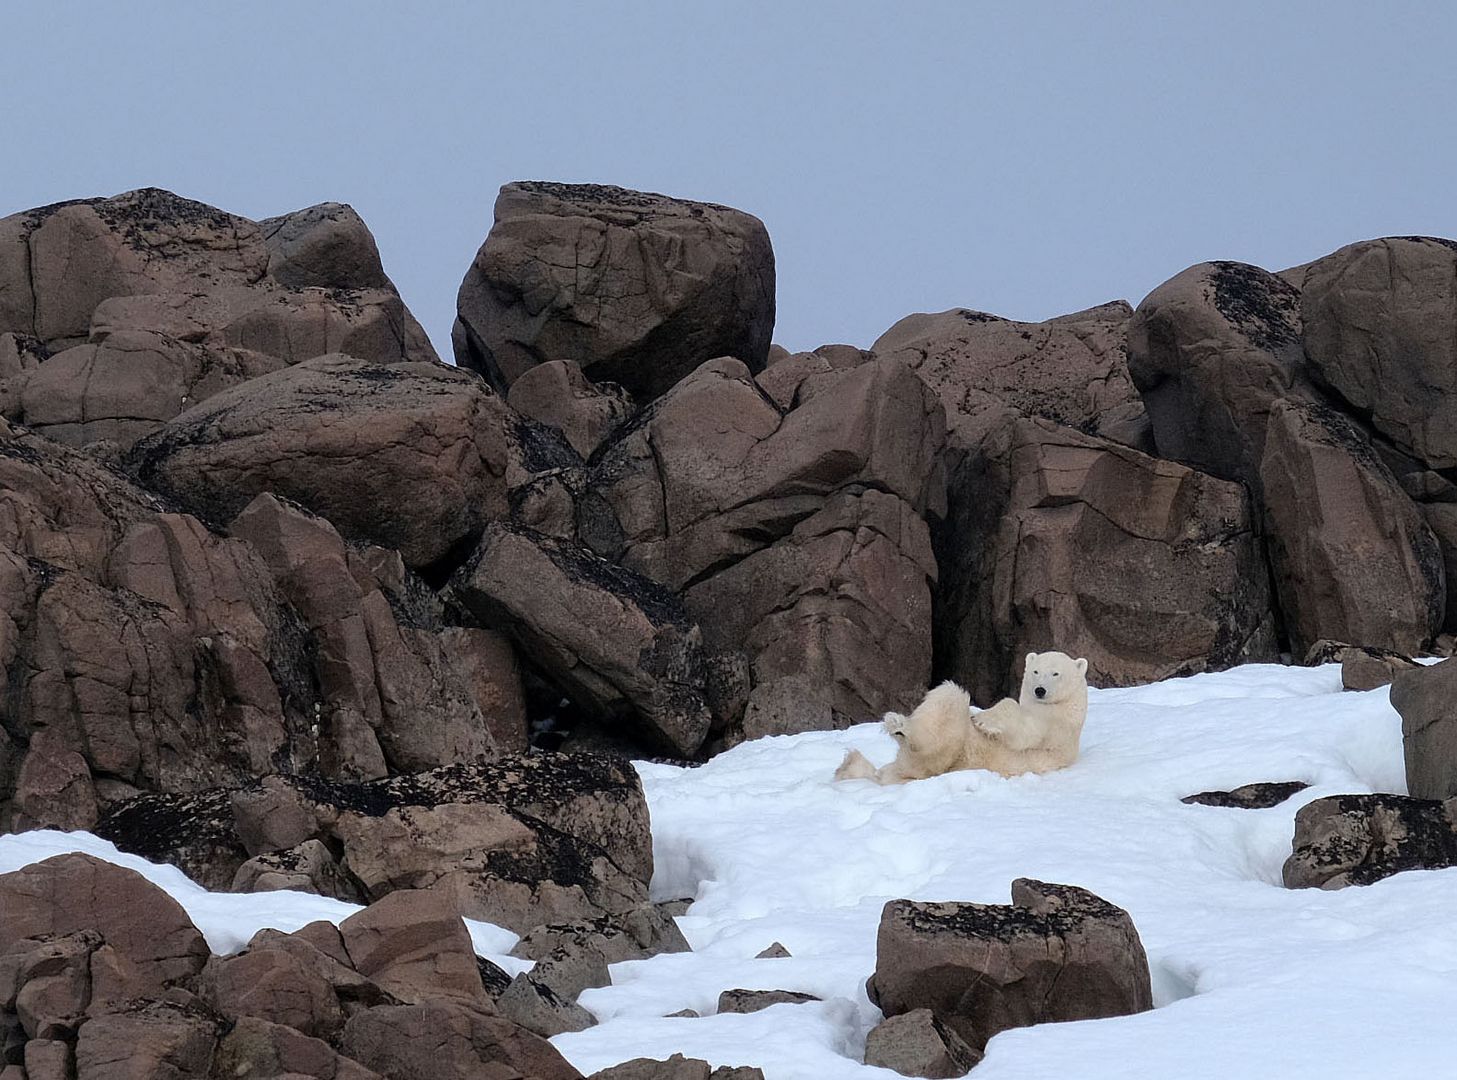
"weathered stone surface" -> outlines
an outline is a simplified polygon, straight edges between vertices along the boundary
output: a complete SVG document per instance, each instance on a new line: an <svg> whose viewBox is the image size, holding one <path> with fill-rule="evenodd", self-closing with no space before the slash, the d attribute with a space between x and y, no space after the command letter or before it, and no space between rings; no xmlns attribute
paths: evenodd
<svg viewBox="0 0 1457 1080"><path fill-rule="evenodd" d="M397 549L410 567L427 567L508 509L506 498L517 422L504 402L473 376L441 365L365 363L339 354L314 358L217 395L181 415L132 448L128 464L143 484L175 499L205 519L221 524L240 512L254 496L266 491L288 498L325 517L348 538Z"/></svg>
<svg viewBox="0 0 1457 1080"><path fill-rule="evenodd" d="M1312 801L1297 813L1291 854L1282 870L1284 884L1290 888L1317 887L1331 890L1351 885L1368 885L1399 872L1414 869L1435 869L1457 865L1457 797L1443 801L1380 793L1332 796Z"/></svg>
<svg viewBox="0 0 1457 1080"><path fill-rule="evenodd" d="M535 1080L577 1080L580 1076L546 1040L508 1021L453 1002L433 1002L421 1005L383 1006L359 1012L349 1020L338 1042L342 1053L392 1080L479 1080L484 1077L529 1077Z"/></svg>
<svg viewBox="0 0 1457 1080"><path fill-rule="evenodd" d="M718 997L717 1010L718 1014L743 1014L755 1012L780 1004L801 1004L823 1000L813 995L794 991L776 990L742 989L723 990Z"/></svg>
<svg viewBox="0 0 1457 1080"><path fill-rule="evenodd" d="M233 957L212 957L196 985L200 996L223 1017L229 1020L252 1017L293 1029L307 1036L328 1038L343 1027L345 1016L331 983L299 958L281 949L251 949Z"/></svg>
<svg viewBox="0 0 1457 1080"><path fill-rule="evenodd" d="M1442 627L1446 594L1445 575L1440 550L1423 517L1353 422L1324 406L1283 401L1272 405L1260 471L1270 529L1270 554L1276 588L1293 652L1301 655L1319 638L1350 641L1410 654L1420 652Z"/></svg>
<svg viewBox="0 0 1457 1080"><path fill-rule="evenodd" d="M1457 660L1449 659L1430 666L1421 666L1398 674L1391 685L1390 702L1401 716L1407 788L1412 797L1442 799L1457 796Z"/></svg>
<svg viewBox="0 0 1457 1080"><path fill-rule="evenodd" d="M885 1019L867 1034L864 1064L891 1069L903 1075L930 1079L962 1077L980 1061L982 1055L970 1047L951 1029L938 1021L929 1009L918 1009Z"/></svg>
<svg viewBox="0 0 1457 1080"><path fill-rule="evenodd" d="M1445 617L1442 629L1449 632L1457 631L1457 502L1435 502L1419 506L1436 541L1443 561L1446 587Z"/></svg>
<svg viewBox="0 0 1457 1080"><path fill-rule="evenodd" d="M764 365L774 319L774 262L768 235L757 218L733 209L607 186L529 182L504 185L495 205L495 223L460 287L455 338L456 363L481 372L502 391L535 364L555 360L575 360L592 380L618 382L643 400L655 397L708 358L733 354L757 370Z"/></svg>
<svg viewBox="0 0 1457 1080"><path fill-rule="evenodd" d="M1041 323L1022 323L967 309L906 316L880 337L871 348L875 355L899 360L916 371L941 396L954 439L969 445L979 440L989 408L993 417L1008 405L1026 416L1036 416L1140 449L1153 450L1148 419L1128 371L1126 337L1131 308L1119 302Z"/></svg>
<svg viewBox="0 0 1457 1080"><path fill-rule="evenodd" d="M261 853L242 863L234 873L228 888L232 892L260 892L286 890L333 897L353 902L363 902L363 897L353 879L324 843L317 839L308 839L293 847Z"/></svg>
<svg viewBox="0 0 1457 1080"><path fill-rule="evenodd" d="M511 384L507 400L509 405L523 415L560 430L570 444L585 461L615 429L636 411L631 396L621 388L609 383L600 386L591 382L576 363L568 360L551 360L529 368Z"/></svg>
<svg viewBox="0 0 1457 1080"><path fill-rule="evenodd" d="M636 1058L591 1074L590 1080L763 1080L762 1070L749 1066L712 1068L707 1061L674 1054L666 1059Z"/></svg>
<svg viewBox="0 0 1457 1080"><path fill-rule="evenodd" d="M352 209L338 204L324 204L258 223L152 187L108 198L81 200L23 211L0 220L0 329L40 338L52 351L82 342L93 327L93 315L102 303L127 297L186 304L252 289L283 299L314 303L345 325L360 319L363 308L384 308L379 320L393 328L393 359L436 359L384 273L371 235ZM234 333L263 331L281 326L280 315L255 301L256 313L248 326L232 328ZM213 318L177 338L200 342L207 333L226 334L229 323ZM332 351L343 346L336 335L335 343L307 356ZM369 359L385 359L387 354L355 353ZM322 320L318 309L312 319L315 333Z"/></svg>
<svg viewBox="0 0 1457 1080"><path fill-rule="evenodd" d="M170 1080L205 1080L212 1074L210 1070L221 1027L216 1018L204 1012L165 1002L137 1002L119 1011L96 1017L82 1026L75 1048L76 1080L152 1080L162 1076Z"/></svg>
<svg viewBox="0 0 1457 1080"><path fill-rule="evenodd" d="M219 1043L213 1061L213 1076L261 1080L271 1077L309 1078L313 1080L378 1080L378 1074L338 1054L327 1042L301 1034L296 1030L249 1016L240 1017Z"/></svg>
<svg viewBox="0 0 1457 1080"><path fill-rule="evenodd" d="M1229 808L1252 809L1265 809L1281 804L1310 785L1302 781L1260 782L1243 785L1228 791L1207 791L1183 797L1181 801L1185 803Z"/></svg>
<svg viewBox="0 0 1457 1080"><path fill-rule="evenodd" d="M1311 645L1302 661L1306 667L1332 663L1340 663L1343 689L1357 691L1371 690L1391 683L1397 673L1420 666L1416 661L1397 651L1366 646L1359 646L1323 639Z"/></svg>
<svg viewBox="0 0 1457 1080"><path fill-rule="evenodd" d="M589 921L540 925L524 935L512 950L512 955L543 962L562 951L594 958L600 956L608 965L630 960L643 959L657 954L690 951L690 947L671 917L660 910L663 905L651 904L622 913L604 915Z"/></svg>
<svg viewBox="0 0 1457 1080"><path fill-rule="evenodd" d="M941 574L937 616L938 669L968 688L985 705L1007 694L1018 658L1054 642L1068 654L1087 657L1093 685L1127 685L1276 656L1271 603L1252 512L1242 487L1043 420L1006 415L961 462L951 480L951 512L937 539Z"/></svg>
<svg viewBox="0 0 1457 1080"><path fill-rule="evenodd" d="M484 1009L487 999L468 932L450 896L426 891L400 890L385 896L338 924L342 942L355 969L401 1002L413 1004L450 998Z"/></svg>
<svg viewBox="0 0 1457 1080"><path fill-rule="evenodd" d="M502 1016L545 1038L550 1038L563 1033L581 1031L596 1025L596 1019L585 1009L537 977L534 972L517 974L506 990L496 999L495 1006Z"/></svg>
<svg viewBox="0 0 1457 1080"><path fill-rule="evenodd" d="M1305 328L1305 348L1312 375L1398 446L1436 470L1457 466L1457 427L1451 420L1457 405L1457 242L1423 237L1393 237L1349 245L1307 267L1300 302Z"/></svg>
<svg viewBox="0 0 1457 1080"><path fill-rule="evenodd" d="M0 956L10 951L17 941L46 935L61 936L90 930L124 963L124 984L110 988L92 987L95 999L159 995L165 988L199 972L209 955L204 939L177 902L136 873L83 854L58 855L0 877L0 908L6 913L0 921Z"/></svg>
<svg viewBox="0 0 1457 1080"><path fill-rule="evenodd" d="M756 955L755 959L769 959L788 958L793 954L781 943L776 941Z"/></svg>
<svg viewBox="0 0 1457 1080"><path fill-rule="evenodd" d="M453 912L527 932L538 926L618 916L626 928L656 918L646 901L652 861L648 814L638 775L626 761L583 755L535 754L453 766L369 783L330 783L311 778L274 778L268 784L292 791L315 823L312 838L342 849L352 897L374 901L401 889L431 889L450 899ZM144 795L127 802L96 829L122 849L156 860L182 862L199 846L207 850L206 871L219 877L225 889L249 859L239 834L256 838L266 834L247 825L254 812L280 803L258 797L259 785L243 792L223 789L186 796ZM277 842L296 839L299 830L280 832Z"/></svg>
<svg viewBox="0 0 1457 1080"><path fill-rule="evenodd" d="M486 530L475 554L454 578L451 588L461 603L481 620L509 627L519 648L578 704L605 722L634 724L647 738L673 753L690 756L703 744L711 722L704 695L706 677L700 633L674 596L655 583L611 563L579 546L498 522Z"/></svg>
<svg viewBox="0 0 1457 1080"><path fill-rule="evenodd" d="M889 1017L925 1008L979 1053L998 1031L1045 1022L1127 1015L1152 1008L1149 970L1143 948L1127 912L1080 888L1020 879L1013 883L1012 906L891 900L884 909L877 939L877 966L866 987L871 999Z"/></svg>
<svg viewBox="0 0 1457 1080"><path fill-rule="evenodd" d="M1158 454L1222 478L1245 481L1257 495L1261 489L1260 468L1271 407L1282 399L1315 400L1304 373L1299 291L1286 281L1259 268L1237 262L1212 262L1192 266L1151 292L1137 308L1128 327L1129 370L1147 408Z"/></svg>

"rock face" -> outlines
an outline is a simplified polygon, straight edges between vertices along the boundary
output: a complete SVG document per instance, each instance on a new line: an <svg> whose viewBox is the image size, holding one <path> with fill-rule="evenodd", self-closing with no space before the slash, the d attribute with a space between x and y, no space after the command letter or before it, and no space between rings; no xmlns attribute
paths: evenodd
<svg viewBox="0 0 1457 1080"><path fill-rule="evenodd" d="M595 457L577 514L581 538L599 554L681 593L689 615L698 621L710 656L744 656L751 685L737 708L719 708L715 724L748 736L855 722L917 700L930 676L929 607L935 572L925 517L940 514L943 502L940 455L945 439L942 409L925 385L897 360L876 361L806 376L791 397L796 404L786 413L761 391L743 363L724 358L705 364L648 408Z"/></svg>
<svg viewBox="0 0 1457 1080"><path fill-rule="evenodd" d="M1457 797L1443 801L1390 794L1335 795L1313 801L1298 811L1291 855L1283 866L1282 876L1286 887L1335 889L1351 885L1368 885L1404 870L1436 869L1457 865Z"/></svg>
<svg viewBox="0 0 1457 1080"><path fill-rule="evenodd" d="M1440 549L1420 513L1353 423L1326 407L1282 401L1271 408L1261 473L1270 530L1271 562L1293 652L1304 653L1318 638L1332 638L1411 653L1419 652L1442 626L1446 594L1445 574Z"/></svg>
<svg viewBox="0 0 1457 1080"><path fill-rule="evenodd" d="M530 368L512 384L507 399L511 407L524 415L561 431L571 446L585 461L614 430L637 411L632 399L624 390L611 384L597 385L588 380L578 365L570 361L556 360L542 363Z"/></svg>
<svg viewBox="0 0 1457 1080"><path fill-rule="evenodd" d="M1457 466L1457 426L1450 420L1457 405L1457 242L1410 236L1351 244L1307 267L1301 299L1306 349L1312 375L1401 449L1436 470Z"/></svg>
<svg viewBox="0 0 1457 1080"><path fill-rule="evenodd" d="M1126 912L1077 887L1019 879L1012 884L1012 906L892 901L884 909L877 939L877 966L866 987L871 999L889 1018L924 1008L979 1054L997 1032L1036 1023L1127 1015L1152 1008L1149 970L1143 948Z"/></svg>
<svg viewBox="0 0 1457 1080"><path fill-rule="evenodd" d="M441 365L380 365L333 354L303 362L215 396L171 421L131 450L128 466L143 484L174 499L208 521L227 521L263 491L285 496L328 519L349 538L399 550L411 568L428 567L508 510L507 485L525 478L515 419L504 402L473 376Z"/></svg>
<svg viewBox="0 0 1457 1080"><path fill-rule="evenodd" d="M1300 781L1281 782L1259 782L1240 786L1229 791L1208 791L1187 796L1180 800L1185 803L1229 808L1250 809L1265 809L1281 804L1310 785Z"/></svg>
<svg viewBox="0 0 1457 1080"><path fill-rule="evenodd" d="M980 1061L982 1055L967 1045L955 1032L938 1021L929 1009L918 1009L885 1019L867 1034L865 1064L891 1069L903 1075L930 1079L963 1077Z"/></svg>
<svg viewBox="0 0 1457 1080"><path fill-rule="evenodd" d="M7 415L75 446L106 439L124 446L209 395L254 376L317 355L341 351L375 362L435 361L434 352L382 269L372 235L351 208L338 204L325 204L259 223L155 189L143 189L107 199L92 199L39 208L0 219L0 332L34 338L45 361L29 371L0 371L0 406Z"/></svg>
<svg viewBox="0 0 1457 1080"><path fill-rule="evenodd" d="M521 651L570 693L576 702L610 724L636 721L647 739L680 756L693 755L709 733L710 717L704 694L706 673L700 633L674 596L654 582L615 565L577 545L497 522L487 529L474 556L455 577L452 589L461 604L487 622L508 626Z"/></svg>
<svg viewBox="0 0 1457 1080"><path fill-rule="evenodd" d="M440 604L392 551L347 546L330 525L270 496L261 496L239 517L232 537L212 533L191 516L175 513L89 457L7 427L0 435L0 587L5 600L0 629L0 662L16 673L13 692L0 702L0 822L12 827L90 828L107 808L139 791L186 792L280 772L318 770L335 777L367 778L431 767L522 746L494 735L485 712L502 717L501 732L524 721L505 712L515 669L500 667L500 642L485 631L450 631ZM456 658L485 657L485 668ZM493 639L495 654L476 645Z"/></svg>
<svg viewBox="0 0 1457 1080"><path fill-rule="evenodd" d="M579 1076L547 1042L496 1013L484 989L465 925L438 895L399 892L340 924L312 923L292 935L264 929L232 957L210 956L203 938L177 903L138 874L84 855L62 855L0 877L0 1027L7 1061L23 1063L31 1077L156 1077L283 1076L331 1080L525 1075L564 1080Z"/></svg>
<svg viewBox="0 0 1457 1080"><path fill-rule="evenodd" d="M1442 799L1457 796L1457 700L1457 661L1449 659L1435 665L1419 667L1397 674L1392 684L1390 700L1401 716L1408 792L1415 798Z"/></svg>
<svg viewBox="0 0 1457 1080"><path fill-rule="evenodd" d="M1128 371L1126 339L1131 310L1126 303L1118 302L1041 323L1021 323L966 309L907 316L875 341L872 353L897 359L913 369L942 396L952 428L978 429L987 410L995 414L1006 407L1143 450L1152 450L1148 419Z"/></svg>
<svg viewBox="0 0 1457 1080"><path fill-rule="evenodd" d="M941 577L937 615L938 669L968 688L981 704L991 704L1014 686L1016 660L1049 644L1089 660L1089 680L1095 685L1127 685L1254 660L1274 660L1277 653L1269 593L1253 515L1242 487L1040 419L1004 416L952 475L952 510L937 542Z"/></svg>
<svg viewBox="0 0 1457 1080"><path fill-rule="evenodd" d="M768 235L757 218L729 208L605 186L525 182L503 186L495 205L495 223L460 287L455 338L456 363L482 373L502 392L533 365L554 360L574 360L593 381L619 383L643 401L656 397L707 359L725 355L735 356L757 371L765 362L774 320L774 262Z"/></svg>
<svg viewBox="0 0 1457 1080"><path fill-rule="evenodd" d="M262 877L240 872L263 856L296 854L308 841L322 841L325 850L338 853L333 875L312 878L313 891L325 892L334 881L349 886L344 899L376 901L400 890L430 890L448 898L456 912L526 933L542 925L588 921L609 917L620 927L646 917L652 854L646 803L635 771L625 762L586 754L514 756L359 784L332 784L312 779L272 777L259 784L187 796L142 795L121 806L100 823L96 831L126 851L174 864L217 888L255 884Z"/></svg>

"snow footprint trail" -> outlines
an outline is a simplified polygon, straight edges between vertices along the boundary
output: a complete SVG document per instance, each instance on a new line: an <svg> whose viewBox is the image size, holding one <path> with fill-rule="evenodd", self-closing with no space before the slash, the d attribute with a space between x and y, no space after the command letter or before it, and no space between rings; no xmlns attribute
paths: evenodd
<svg viewBox="0 0 1457 1080"><path fill-rule="evenodd" d="M1012 878L1029 876L1081 885L1130 910L1149 955L1158 1006L1145 1016L1023 1029L994 1038L976 1077L1124 1077L1131 1075L1227 1078L1232 1065L1251 1076L1405 1076L1446 1067L1457 1046L1449 1023L1415 1041L1398 1034L1405 1001L1412 1017L1433 1019L1454 1004L1457 951L1457 870L1405 874L1365 889L1290 891L1279 884L1298 808L1323 794L1404 789L1400 725L1384 691L1341 693L1338 666L1310 669L1256 665L1135 688L1092 692L1080 762L1061 773L1008 779L966 772L891 788L828 781L847 748L856 747L878 764L892 757L893 746L877 725L759 740L692 770L639 764L654 823L657 898L697 897L680 924L697 952L613 966L614 984L582 995L601 1026L553 1040L584 1073L634 1056L684 1053L720 1064L758 1064L770 1079L893 1076L859 1063L865 1033L880 1017L865 997L881 907L892 897L1007 903ZM1278 807L1251 811L1182 804L1184 795L1267 780L1301 780L1313 785ZM681 1008L712 1012L720 990L736 987L797 990L827 999L822 1004L777 1006L759 1015L662 1019ZM793 953L789 959L754 960L755 954L777 939ZM1392 1027L1366 1026L1378 1012Z"/></svg>

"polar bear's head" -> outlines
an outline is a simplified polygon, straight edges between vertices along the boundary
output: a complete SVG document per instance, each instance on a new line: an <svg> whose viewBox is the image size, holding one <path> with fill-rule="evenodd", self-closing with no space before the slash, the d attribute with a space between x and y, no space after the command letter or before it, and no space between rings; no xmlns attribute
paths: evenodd
<svg viewBox="0 0 1457 1080"><path fill-rule="evenodd" d="M1084 658L1074 659L1062 652L1052 651L1043 653L1029 652L1026 657L1020 700L1024 705L1032 703L1055 704L1087 694L1086 673L1089 662Z"/></svg>

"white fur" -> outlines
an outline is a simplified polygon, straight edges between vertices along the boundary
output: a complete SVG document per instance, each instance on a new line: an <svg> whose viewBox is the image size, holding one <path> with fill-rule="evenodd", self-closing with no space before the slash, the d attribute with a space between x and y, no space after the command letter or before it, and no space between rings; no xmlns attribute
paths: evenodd
<svg viewBox="0 0 1457 1080"><path fill-rule="evenodd" d="M898 744L896 759L878 770L857 751L849 751L834 779L871 779L882 784L894 784L964 769L989 769L1005 776L1028 772L1045 772L1067 767L1076 759L1087 708L1086 659L1074 659L1061 652L1028 653L1019 699L1004 699L988 709L972 715L967 691L950 681L933 688L909 716L889 712L882 723Z"/></svg>

